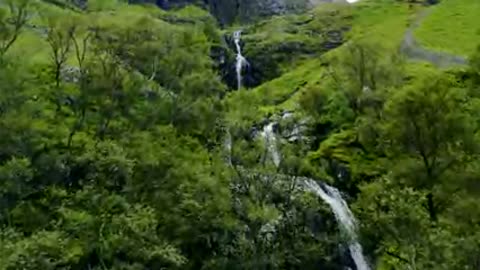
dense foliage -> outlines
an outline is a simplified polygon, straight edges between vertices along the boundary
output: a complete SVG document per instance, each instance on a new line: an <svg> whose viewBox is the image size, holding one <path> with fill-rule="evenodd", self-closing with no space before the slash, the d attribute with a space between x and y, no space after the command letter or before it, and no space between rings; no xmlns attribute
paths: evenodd
<svg viewBox="0 0 480 270"><path fill-rule="evenodd" d="M426 64L410 62L395 50L354 34L344 37L355 13L345 7L328 5L309 14L278 17L247 27L245 43L265 39L257 47L245 44L247 57L260 69L256 83L272 80L274 87L286 80L288 94L272 102L275 93L263 93L267 88L232 90L217 55L230 48L214 18L196 6L164 11L151 6L118 5L113 9L100 6L83 10L68 9L32 0L7 0L0 4L0 269L341 269L352 264L344 236L326 203L300 187L299 175L330 183L343 191L360 223L360 240L373 269L478 269L480 265L480 185L480 128L480 47L472 57L468 67L441 69ZM277 120L278 146L282 158L278 167L270 161L268 144L255 135L267 121ZM261 106L279 106L294 95L299 104L291 118ZM281 137L300 122L306 124L301 139L290 141ZM300 65L310 57L309 73L287 72L289 59Z"/></svg>

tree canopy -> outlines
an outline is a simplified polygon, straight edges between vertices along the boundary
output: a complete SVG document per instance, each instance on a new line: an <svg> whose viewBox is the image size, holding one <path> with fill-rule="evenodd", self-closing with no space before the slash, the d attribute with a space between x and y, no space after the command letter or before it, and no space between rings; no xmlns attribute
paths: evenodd
<svg viewBox="0 0 480 270"><path fill-rule="evenodd" d="M245 43L263 37L274 53L259 56L259 50L245 50L274 72L258 80L259 88L234 90L227 74L234 65L236 49L230 37L232 28L221 29L214 17L197 5L165 11L151 5L130 5L126 3L92 2L85 10L62 1L9 0L0 4L0 269L261 269L341 269L354 267L345 234L326 202L302 186L302 179L313 179L339 188L358 220L358 238L373 269L478 269L480 265L479 154L480 48L471 56L469 66L442 69L423 63L411 62L395 49L358 36L345 25L358 14L343 6L328 5L311 13L279 16L247 26ZM284 63L290 57L308 69L295 70ZM306 9L302 2L287 1L297 11ZM267 35L275 28L290 40ZM323 14L333 21L318 18L311 14ZM406 3L389 3L393 8ZM278 162L271 158L272 153L277 154ZM303 34L303 41L292 40ZM296 105L286 111L289 102Z"/></svg>

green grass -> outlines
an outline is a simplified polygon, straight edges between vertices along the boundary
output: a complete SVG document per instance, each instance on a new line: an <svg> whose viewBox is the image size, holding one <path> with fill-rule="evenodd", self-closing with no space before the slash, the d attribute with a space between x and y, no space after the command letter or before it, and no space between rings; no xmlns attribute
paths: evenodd
<svg viewBox="0 0 480 270"><path fill-rule="evenodd" d="M271 17L262 21L240 27L230 28L231 32L237 29L243 29L242 40L244 44L243 51L249 61L253 62L255 67L261 70L261 81L267 81L276 78L281 75L294 69L305 61L322 54L330 47L335 46L341 41L342 33L346 31L351 23L351 8L347 5L323 4L316 8L305 13L299 14L291 14Z"/></svg>
<svg viewBox="0 0 480 270"><path fill-rule="evenodd" d="M364 0L357 3L352 7L354 17L353 22L353 26L350 37L355 38L364 38L368 39L374 43L378 42L384 47L396 48L401 42L405 32L408 27L409 23L414 17L416 6L411 10L407 4L392 0L384 0L380 1L374 0Z"/></svg>
<svg viewBox="0 0 480 270"><path fill-rule="evenodd" d="M322 65L323 61L342 52L344 48L340 47L321 56L314 56L307 60L290 66L288 71L281 76L265 83L254 89L231 93L229 97L232 107L230 118L239 121L257 121L270 114L284 110L294 110L298 108L298 101L304 91L310 86L327 87L324 83L325 79L325 69ZM392 0L365 0L352 6L341 7L342 13L351 15L352 29L348 35L350 39L366 38L375 43L380 43L383 48L397 49L401 42L405 32L416 11L410 10L406 4L401 4ZM292 34L284 30L291 26L285 25L286 21L281 18L274 18L266 25L258 24L255 35L262 35L261 42L269 42L269 39L281 39L288 40ZM249 105L249 110L233 109L234 104L245 104L247 101Z"/></svg>
<svg viewBox="0 0 480 270"><path fill-rule="evenodd" d="M295 110L298 105L297 101L304 89L311 84L316 84L320 82L322 78L323 70L320 59L312 59L299 66L278 78L265 83L254 89L244 89L230 93L226 101L228 109L227 119L234 123L251 123L259 121L268 115L285 110ZM248 105L248 110L245 110L245 105Z"/></svg>
<svg viewBox="0 0 480 270"><path fill-rule="evenodd" d="M36 10L37 12L28 22L29 27L24 28L20 35L9 51L8 54L18 59L23 59L24 64L28 66L33 66L39 64L43 65L49 63L50 59L50 48L45 38L39 33L45 30L47 24L45 19L41 17L45 14L53 14L67 16L79 13L70 9L66 9L50 3L46 1L42 1L37 3ZM38 29L32 29L33 25Z"/></svg>
<svg viewBox="0 0 480 270"><path fill-rule="evenodd" d="M268 112L276 110L284 110L282 109L290 110L295 109L297 105L297 100L303 90L309 85L319 83L322 77L324 70L320 58L312 59L300 65L295 69L274 80L265 83L253 90L259 96L258 101L259 99L262 105L262 111L266 111Z"/></svg>
<svg viewBox="0 0 480 270"><path fill-rule="evenodd" d="M44 64L48 63L50 55L49 47L46 41L37 33L30 31L25 31L18 39L16 43L12 47L8 53L19 59L23 59L25 64L32 66L36 64Z"/></svg>
<svg viewBox="0 0 480 270"><path fill-rule="evenodd" d="M415 31L415 35L419 43L425 47L445 52L466 56L470 56L474 51L476 46L480 44L480 0L443 0L440 4L431 8L431 12L422 22L419 28Z"/></svg>
<svg viewBox="0 0 480 270"><path fill-rule="evenodd" d="M97 11L110 10L114 9L123 2L116 0L89 0L88 3L88 10L91 11Z"/></svg>
<svg viewBox="0 0 480 270"><path fill-rule="evenodd" d="M150 23L155 23L152 27L156 27L160 29L170 29L176 27L181 27L181 23L170 23L162 19L167 16L167 12L152 6L144 5L129 5L121 1L115 0L111 0L103 2L99 0L97 1L92 1L91 5L98 4L100 6L94 6L96 11L84 12L76 10L65 8L59 5L50 3L49 1L41 1L36 4L34 16L28 22L28 26L23 31L8 53L11 56L18 59L22 59L27 66L43 65L48 64L51 60L51 54L49 45L41 32L48 28L48 23L44 16L56 16L75 19L83 18L78 23L93 22L104 27L128 27L136 23L141 22L143 18L151 18ZM171 16L175 16L181 18L189 18L193 16L196 19L208 16L208 12L193 7L189 7L177 11L168 13ZM72 51L67 62L70 65L76 65L75 55Z"/></svg>
<svg viewBox="0 0 480 270"><path fill-rule="evenodd" d="M349 7L341 7L346 14L352 14L352 29L348 36L353 39L360 38L365 38L374 43L379 43L384 48L397 49L401 42L405 32L416 11L408 8L408 5L399 3L397 1L389 0L375 1L377 0L365 0ZM250 96L250 104L255 104L254 108L263 116L276 111L297 109L298 104L298 100L304 90L311 85L318 85L320 88L324 79L325 70L322 66L322 61L320 56L314 56L314 57L290 67L289 71L278 78L265 83L254 89L249 90L241 95L244 100L245 96ZM278 34L274 33L275 29L270 28L274 25L279 28L281 34L286 26L281 18L277 18L278 22L270 25L268 29L263 30L267 33L262 33L264 39L273 38L278 38ZM341 47L321 56L325 59L343 52ZM236 98L236 94L232 94L232 98ZM282 35L282 38L289 38Z"/></svg>

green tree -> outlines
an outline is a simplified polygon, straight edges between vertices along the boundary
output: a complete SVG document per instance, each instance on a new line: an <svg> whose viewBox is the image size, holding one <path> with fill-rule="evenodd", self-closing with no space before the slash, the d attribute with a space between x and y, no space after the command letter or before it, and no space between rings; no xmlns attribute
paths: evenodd
<svg viewBox="0 0 480 270"><path fill-rule="evenodd" d="M386 87L391 87L397 85L401 82L403 64L400 56L386 49L364 40L358 40L347 44L345 50L334 62L334 68L330 73L333 80L333 86L341 91L345 96L349 103L349 107L354 111L357 116L363 112L366 108L371 107L379 111L382 106L382 92L384 92Z"/></svg>
<svg viewBox="0 0 480 270"><path fill-rule="evenodd" d="M393 94L390 100L385 104L384 135L384 143L390 147L390 153L405 161L395 166L399 172L398 177L414 186L428 191L427 200L427 208L432 220L437 220L438 211L440 211L440 204L434 200L436 190L448 177L449 172L462 170L471 160L471 154L475 153L477 146L475 135L475 121L471 116L467 93L465 89L455 87L455 83L446 75L433 75L422 79L418 84L409 85Z"/></svg>
<svg viewBox="0 0 480 270"><path fill-rule="evenodd" d="M48 30L46 39L50 47L50 53L55 85L58 89L60 87L62 71L71 53L72 42L76 31L77 26L75 21L77 18L71 16L65 17L54 14L43 15L47 22Z"/></svg>
<svg viewBox="0 0 480 270"><path fill-rule="evenodd" d="M3 58L6 53L17 40L23 29L27 23L29 18L31 14L31 9L30 5L32 1L28 0L8 0L6 2L7 10L4 6L0 7L0 60L3 60Z"/></svg>

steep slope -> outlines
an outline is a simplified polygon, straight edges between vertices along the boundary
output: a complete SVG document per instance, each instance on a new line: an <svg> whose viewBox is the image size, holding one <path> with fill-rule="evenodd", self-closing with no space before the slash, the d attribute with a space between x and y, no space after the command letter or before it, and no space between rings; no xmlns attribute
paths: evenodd
<svg viewBox="0 0 480 270"><path fill-rule="evenodd" d="M320 5L318 8L300 15L288 15L275 17L242 27L242 42L244 55L249 60L250 64L249 68L246 73L245 80L246 86L250 88L277 77L303 61L320 56L324 53L338 47L346 40L345 35L351 27L352 19L351 8L346 5Z"/></svg>
<svg viewBox="0 0 480 270"><path fill-rule="evenodd" d="M479 269L480 180L480 48L470 66L439 66L425 54L452 55L415 42L414 30L423 24L422 15L450 3L446 1L432 9L418 1L362 0L350 5L338 0L303 12L305 1L260 1L246 0L206 1L172 0L130 5L124 1L32 0L25 20L18 8L26 0L3 0L0 9L0 270L112 269L231 270L258 269L355 270L420 269L424 270ZM212 3L233 25L225 28L205 9ZM414 57L402 51L402 43L421 50L423 57ZM244 18L253 8L256 19ZM15 21L26 22L25 27L16 27Z"/></svg>
<svg viewBox="0 0 480 270"><path fill-rule="evenodd" d="M442 0L439 4L432 7L430 12L422 21L419 27L416 29L414 34L420 45L438 51L459 55L465 57L469 57L474 51L480 38L480 25L478 22L478 18L480 7L480 2L475 0Z"/></svg>
<svg viewBox="0 0 480 270"><path fill-rule="evenodd" d="M161 29L166 31L165 32L192 28L198 26L205 29L198 29L210 37L213 44L220 44L220 33L215 27L215 21L206 11L194 6L190 6L173 11L166 12L153 6L131 5L114 1L109 3L100 1L98 4L94 1L89 2L89 9L85 11L74 8L70 9L56 3L52 3L47 1L38 1L36 9L19 39L13 46L11 53L16 56L25 58L27 64L46 64L50 59L50 50L48 41L48 29L57 22L67 21L71 26L80 28L87 25L114 30L117 28L134 28L136 23L143 21L150 24L152 29ZM73 64L75 55L69 52L69 64ZM37 46L30 46L35 43Z"/></svg>
<svg viewBox="0 0 480 270"><path fill-rule="evenodd" d="M277 24L278 19L292 29L295 21L280 18L261 23L261 27L258 33L249 33L253 36L248 36L250 28L246 28L247 35L244 40L246 49L246 56L251 61L251 65L256 65L254 57L249 57L250 50L258 50L259 55L271 61L284 70L284 74L255 88L242 93L233 92L230 97L235 100L236 96L249 96L251 100L250 104L260 110L257 114L258 120L270 113L286 110L295 110L298 106L298 99L306 89L313 86L320 87L329 76L329 63L336 55L340 55L345 48L341 46L323 55L324 49L318 38L309 39L310 35L306 37L299 35L297 31L293 35ZM366 0L351 6L320 6L317 10L317 15L332 9L339 10L337 15L326 19L335 29L348 29L342 42L350 40L365 40L391 50L395 51L399 48L409 24L415 17L415 10L409 10L408 5L399 3L395 1L382 1ZM300 43L304 46L310 43L321 45L311 49L313 53L309 54L303 54L294 49L287 49L276 53L279 57L262 46L269 46L269 44L279 44L276 46L285 46L290 39ZM315 29L325 29L325 25L317 24ZM281 57L286 57L287 61L282 67ZM234 109L235 114L243 110ZM303 31L308 31L308 28L303 28ZM340 12L345 12L342 16Z"/></svg>
<svg viewBox="0 0 480 270"><path fill-rule="evenodd" d="M401 52L411 59L429 62L439 67L445 67L463 65L467 65L468 62L466 58L459 55L450 54L444 51L436 51L435 48L426 48L418 43L414 36L414 32L428 15L430 14L430 10L425 10L418 13L417 17L406 32L402 44L401 48Z"/></svg>

